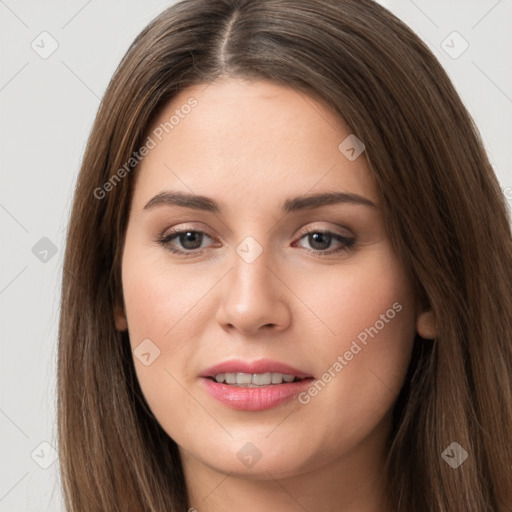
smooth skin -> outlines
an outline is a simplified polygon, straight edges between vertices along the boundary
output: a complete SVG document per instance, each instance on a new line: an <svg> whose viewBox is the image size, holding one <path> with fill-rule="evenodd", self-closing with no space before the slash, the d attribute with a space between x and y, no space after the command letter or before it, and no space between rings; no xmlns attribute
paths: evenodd
<svg viewBox="0 0 512 512"><path fill-rule="evenodd" d="M148 366L134 355L135 368L144 396L162 428L178 443L190 496L190 506L202 512L279 510L283 511L390 512L385 499L382 478L386 439L389 433L392 407L403 384L416 331L427 336L435 335L435 320L431 311L421 311L405 272L391 246L385 229L378 195L364 153L352 162L337 147L352 131L321 103L300 92L266 81L224 78L182 90L161 112L147 136L193 96L198 104L186 115L151 149L138 167L122 259L124 309L116 313L116 328L128 330L133 350L148 338L161 352ZM236 358L253 361L266 357L289 364L320 379L366 328L373 326L397 302L403 307L307 405L295 398L275 408L256 412L234 410L215 400L205 390L199 374L213 364ZM282 214L282 204L289 198L332 191L359 195L375 205L345 202ZM144 208L153 197L170 190L209 197L222 205L220 214L165 203ZM249 264L236 250L250 236L263 251ZM251 468L244 464L236 454L250 441L262 456ZM200 232L193 237L167 237L173 229ZM319 231L330 231L334 235L313 235ZM170 249L181 250L188 254L174 254ZM167 236L166 245L158 242Z"/></svg>

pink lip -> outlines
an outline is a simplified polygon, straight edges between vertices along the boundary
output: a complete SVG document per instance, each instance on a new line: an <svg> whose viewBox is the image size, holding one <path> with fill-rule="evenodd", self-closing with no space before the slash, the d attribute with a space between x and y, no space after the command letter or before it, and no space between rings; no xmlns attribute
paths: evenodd
<svg viewBox="0 0 512 512"><path fill-rule="evenodd" d="M233 409L248 411L259 411L274 408L288 401L310 386L313 379L311 375L285 364L270 360L263 359L251 363L239 360L227 361L213 366L201 373L202 383L209 394L223 404ZM296 382L250 388L218 383L212 379L219 373L279 373L292 375L304 379Z"/></svg>

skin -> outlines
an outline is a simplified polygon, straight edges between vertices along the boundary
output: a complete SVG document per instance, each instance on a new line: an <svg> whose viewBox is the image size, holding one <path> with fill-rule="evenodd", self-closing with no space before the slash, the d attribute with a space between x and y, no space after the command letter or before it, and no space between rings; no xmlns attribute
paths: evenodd
<svg viewBox="0 0 512 512"><path fill-rule="evenodd" d="M192 506L200 512L273 509L288 512L305 510L375 512L389 511L382 488L382 471L393 403L402 387L416 331L432 333L435 326L431 311L420 311L411 286L387 238L377 192L364 153L352 162L337 147L351 132L344 122L311 97L271 82L224 78L209 85L203 84L185 89L165 107L151 129L164 122L192 96L199 102L145 157L138 168L123 252L122 271L124 308L115 315L118 330L128 329L133 350L148 337L161 352L148 367L134 356L135 369L145 398L162 427L178 443ZM264 357L280 361L320 378L349 348L360 333L374 324L397 302L403 307L331 381L305 405L295 398L275 408L257 412L232 410L214 399L203 389L199 374L213 364L235 358L253 361ZM281 204L289 197L338 190L362 196L375 203L375 207L346 202L282 215ZM222 214L169 205L143 209L149 200L166 189L203 195L222 203ZM186 251L194 257L178 256L156 241L172 228L201 231L206 235L196 245L176 236L168 245ZM331 252L344 245L333 237L322 246L308 235L320 229L356 239L354 247L335 254ZM248 235L254 238L264 251L249 264L235 250ZM261 459L251 468L243 464L236 454L249 441L261 452Z"/></svg>

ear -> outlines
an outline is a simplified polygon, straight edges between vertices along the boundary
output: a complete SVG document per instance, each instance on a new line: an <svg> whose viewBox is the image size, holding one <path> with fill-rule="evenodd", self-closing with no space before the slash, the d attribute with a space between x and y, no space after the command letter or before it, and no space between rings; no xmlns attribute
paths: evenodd
<svg viewBox="0 0 512 512"><path fill-rule="evenodd" d="M435 313L431 308L420 313L419 314L416 320L416 329L421 338L433 340L433 339L437 338L438 334L437 319Z"/></svg>
<svg viewBox="0 0 512 512"><path fill-rule="evenodd" d="M120 331L127 331L128 329L126 316L123 305L117 304L115 307L115 325L117 330Z"/></svg>

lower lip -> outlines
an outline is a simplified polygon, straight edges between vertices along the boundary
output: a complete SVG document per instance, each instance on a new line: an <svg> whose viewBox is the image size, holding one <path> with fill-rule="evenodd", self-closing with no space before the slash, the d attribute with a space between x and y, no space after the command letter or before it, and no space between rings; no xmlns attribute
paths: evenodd
<svg viewBox="0 0 512 512"><path fill-rule="evenodd" d="M313 379L309 378L296 382L257 387L242 387L218 383L208 378L203 378L204 385L208 393L220 402L229 407L234 409L248 411L258 411L270 409L278 406L286 402L295 397L310 386Z"/></svg>

